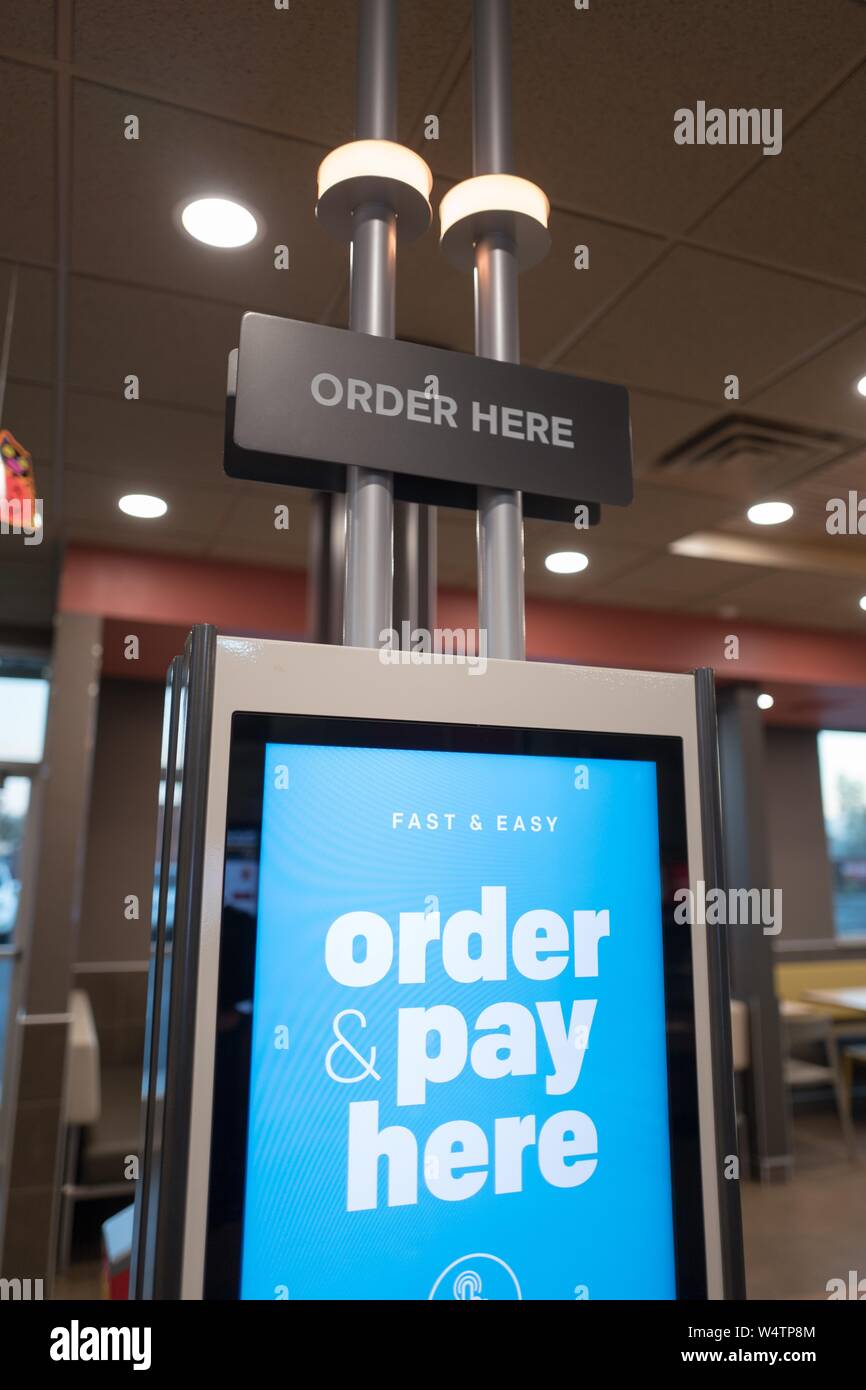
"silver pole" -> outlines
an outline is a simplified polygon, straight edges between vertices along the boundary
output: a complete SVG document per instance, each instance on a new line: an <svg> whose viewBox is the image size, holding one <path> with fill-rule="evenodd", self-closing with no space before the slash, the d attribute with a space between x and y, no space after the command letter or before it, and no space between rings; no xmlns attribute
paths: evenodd
<svg viewBox="0 0 866 1390"><path fill-rule="evenodd" d="M487 634L487 650L491 657L520 660L525 659L524 559L522 493L497 489L478 488L478 561L479 625ZM474 0L473 67L473 168L475 174L512 172L511 39L511 0ZM519 332L518 264L515 243L505 235L483 237L475 247L475 293L476 355L516 363L520 361Z"/></svg>
<svg viewBox="0 0 866 1390"><path fill-rule="evenodd" d="M393 480L391 472L349 467L347 479L347 546L345 616L345 641L348 646L379 647L381 631L392 627L393 581ZM393 338L395 334L396 219L394 211L380 204L368 204L355 210L351 257L351 291L350 324L352 331ZM359 11L356 130L357 138L396 139L397 48L397 0L360 0Z"/></svg>
<svg viewBox="0 0 866 1390"><path fill-rule="evenodd" d="M419 628L432 633L436 625L437 535L437 507L411 502L396 502L395 507L395 528L394 547L395 569L394 592L394 624L403 645L403 623L409 624L409 633Z"/></svg>
<svg viewBox="0 0 866 1390"><path fill-rule="evenodd" d="M344 618L346 502L345 493L314 493L311 502L311 514L308 577L308 641L339 646L343 640Z"/></svg>

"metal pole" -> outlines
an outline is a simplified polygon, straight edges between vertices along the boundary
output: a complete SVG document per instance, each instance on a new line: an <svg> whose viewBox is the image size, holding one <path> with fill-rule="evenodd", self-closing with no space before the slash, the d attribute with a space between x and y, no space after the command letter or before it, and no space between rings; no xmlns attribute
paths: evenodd
<svg viewBox="0 0 866 1390"><path fill-rule="evenodd" d="M437 511L435 507L413 502L396 502L395 507L395 526L394 551L395 567L394 590L394 626L400 637L401 647L403 639L403 623L409 623L409 633L420 628L432 634L436 624L436 558Z"/></svg>
<svg viewBox="0 0 866 1390"><path fill-rule="evenodd" d="M479 625L487 634L488 654L493 657L520 660L525 658L524 563L522 493L490 488L478 488L478 561ZM511 0L474 0L473 73L473 174L512 173L511 38ZM480 239L475 248L475 291L476 355L519 364L518 262L515 243L507 236L498 234Z"/></svg>
<svg viewBox="0 0 866 1390"><path fill-rule="evenodd" d="M391 472L349 467L347 479L347 543L345 621L346 645L379 647L381 631L392 627L393 579L393 480ZM393 210L381 204L368 204L355 210L351 257L351 292L350 325L352 331L393 338L395 330L396 219ZM359 11L356 131L357 138L396 139L397 39L397 0L360 0Z"/></svg>
<svg viewBox="0 0 866 1390"><path fill-rule="evenodd" d="M313 493L312 502L308 574L308 626L309 640L317 643L338 645L342 643L344 624L343 613L346 548L346 499L343 493Z"/></svg>

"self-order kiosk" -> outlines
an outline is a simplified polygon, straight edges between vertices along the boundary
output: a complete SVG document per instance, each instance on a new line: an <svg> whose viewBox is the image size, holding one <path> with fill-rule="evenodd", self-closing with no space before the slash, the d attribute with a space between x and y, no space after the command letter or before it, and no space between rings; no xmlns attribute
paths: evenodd
<svg viewBox="0 0 866 1390"><path fill-rule="evenodd" d="M730 1160L736 1157L724 940L719 930L675 921L675 893L721 879L714 703L710 673L683 675L425 656L226 637L198 627L171 671L167 695L147 1046L144 1168L138 1191L132 1281L136 1298L233 1299L718 1299L742 1294L739 1200Z"/></svg>

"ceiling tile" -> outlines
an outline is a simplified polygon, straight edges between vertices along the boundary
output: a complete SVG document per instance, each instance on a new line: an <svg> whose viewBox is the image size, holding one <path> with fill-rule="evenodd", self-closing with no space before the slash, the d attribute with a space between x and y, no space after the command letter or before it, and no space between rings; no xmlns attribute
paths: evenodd
<svg viewBox="0 0 866 1390"><path fill-rule="evenodd" d="M839 449L866 436L866 403L852 389L866 365L866 294L817 284L803 274L865 283L858 209L864 92L851 77L795 130L794 120L833 87L866 45L866 5L836 0L816 17L814 0L729 0L723 5L630 0L577 12L569 1L514 0L516 167L553 197L552 253L520 282L522 359L630 386L637 491L631 509L604 508L601 526L583 534L564 524L526 522L526 592L531 596L711 613L731 604L746 618L862 632L857 575L826 576L668 555L668 542L696 532L755 534L742 517L749 502L776 492L791 498L797 514L781 539L859 557L866 537L826 537L826 497L866 491L863 451L825 463L820 452L736 459L715 469L658 470L659 457L699 432L738 413L792 428L839 432ZM150 552L305 569L311 511L306 493L226 479L221 466L226 363L244 309L346 324L347 253L315 224L315 171L324 150L353 133L355 6L336 0L275 11L267 0L187 0L75 1L73 204L63 518L52 463L55 284L54 258L54 73L20 63L4 63L4 167L12 209L0 235L0 313L12 260L24 260L5 417L34 454L46 515L46 542L20 559L21 607L34 621L45 608L53 535ZM401 127L441 175L433 194L471 169L471 123L466 0L402 0ZM399 255L398 332L407 339L472 350L473 280L444 264L434 229ZM700 99L717 105L783 106L787 136L782 156L764 159L753 149L675 146L673 112ZM189 242L172 221L177 204L196 193L219 190L246 200L264 219L263 238L249 249L224 253ZM440 582L475 589L475 513L439 510ZM0 46L53 51L53 6L46 0L5 7ZM126 491L153 491L168 498L170 513L154 526L121 517L115 502ZM546 554L565 547L586 550L591 566L578 577L551 576L543 567ZM659 240L688 230L742 173L745 179L698 228L699 248ZM440 141L422 142L418 122L428 111L441 117ZM142 400L124 402L121 381L131 371L141 380ZM123 118L134 112L142 122L139 142L123 139ZM742 402L724 400L724 376L740 375ZM277 242L290 246L291 270L272 267ZM291 530L276 532L273 508L290 505ZM573 247L590 246L590 270L573 269Z"/></svg>
<svg viewBox="0 0 866 1390"><path fill-rule="evenodd" d="M729 0L722 4L695 5L694 0L665 0L664 5L628 0L578 11L569 3L539 6L538 0L518 0L514 7L514 108L516 169L542 185L554 202L590 213L600 213L671 232L682 231L699 217L730 182L762 157L751 146L679 147L673 139L675 110L704 98L709 105L782 108L790 121L866 42L866 17L856 4L824 6L818 20L813 0ZM469 173L471 116L470 79L467 71L443 114L443 137L433 157L437 172L459 178Z"/></svg>
<svg viewBox="0 0 866 1390"><path fill-rule="evenodd" d="M51 383L54 378L55 334L54 336L56 279L52 272L20 266L18 270L18 282L10 348L9 372L11 379L18 379L30 383ZM0 263L0 324L5 320L13 274L13 266Z"/></svg>
<svg viewBox="0 0 866 1390"><path fill-rule="evenodd" d="M627 542L650 549L657 549L680 537L695 531L713 528L741 509L733 499L668 486L645 478L637 479L634 503L629 507L603 507L600 525L597 529L602 539L617 542Z"/></svg>
<svg viewBox="0 0 866 1390"><path fill-rule="evenodd" d="M837 440L794 436L789 448L783 441L789 436L777 432L778 422L770 422L770 438L777 440L766 449L750 447L748 440L755 420L763 426L766 422L752 415L745 417L719 416L720 430L711 437L730 442L734 451L728 459L693 462L689 457L710 444L711 432L703 430L693 443L691 437L682 441L682 459L674 464L661 462L642 476L667 487L708 495L735 505L732 516L744 516L748 506L767 499L790 500L800 481L816 473L845 446Z"/></svg>
<svg viewBox="0 0 866 1390"><path fill-rule="evenodd" d="M545 261L520 277L520 328L522 361L538 363L644 268L662 244L655 238L617 228L611 225L554 211L551 220L552 248ZM398 268L398 332L402 337L468 351L474 348L474 290L472 274L457 271L444 260L438 246L438 205L446 186L438 180L434 188L436 215L433 228L425 237L400 250ZM589 269L577 271L574 267L574 248L580 245L589 247Z"/></svg>
<svg viewBox="0 0 866 1390"><path fill-rule="evenodd" d="M605 536L604 523L587 531L577 531L569 525L528 519L524 523L525 553L525 591L528 596L580 601L592 599L615 576L633 569L646 559L652 548L613 540ZM474 513L440 508L438 515L439 555L439 584L444 587L456 587L475 592L477 576L476 518ZM546 570L544 562L548 554L558 550L578 550L590 557L589 568L576 575L565 576L555 575Z"/></svg>
<svg viewBox="0 0 866 1390"><path fill-rule="evenodd" d="M117 399L72 392L68 393L66 454L67 466L104 474L123 486L126 491L146 491L158 480L181 475L186 483L209 487L223 480L223 418L221 413L208 414Z"/></svg>
<svg viewBox="0 0 866 1390"><path fill-rule="evenodd" d="M26 4L18 0L3 0L0 10L0 40L4 49L28 52L45 56L53 56L55 47L55 0L26 0Z"/></svg>
<svg viewBox="0 0 866 1390"><path fill-rule="evenodd" d="M558 366L626 384L717 404L720 412L728 407L724 397L725 377L732 373L739 376L741 397L747 399L762 379L801 356L866 313L866 296L820 286L793 277L680 246L672 251L656 268L579 341Z"/></svg>
<svg viewBox="0 0 866 1390"><path fill-rule="evenodd" d="M614 604L632 604L638 607L680 608L686 610L698 601L714 600L720 605L726 604L728 591L753 577L754 570L749 566L665 554L648 560L634 571L607 584L594 600Z"/></svg>
<svg viewBox="0 0 866 1390"><path fill-rule="evenodd" d="M681 441L690 437L716 419L719 413L717 408L645 393L632 388L629 392L633 455L635 473L640 474L650 467L662 455Z"/></svg>
<svg viewBox="0 0 866 1390"><path fill-rule="evenodd" d="M323 310L339 274L345 273L346 250L317 226L314 210L318 155L310 147L282 137L268 135L149 101L76 83L75 88L75 176L73 192L72 268L77 271L224 301L249 309L315 320ZM235 198L256 210L265 225L259 241L233 251L208 247L191 239L174 224L177 207L193 197L216 193ZM130 142L123 137L123 117L130 112L140 116L140 139ZM289 247L290 269L274 269L274 246Z"/></svg>
<svg viewBox="0 0 866 1390"><path fill-rule="evenodd" d="M778 264L866 286L866 257L864 253L864 204L862 147L853 134L866 128L866 76L862 67L785 141L780 156L765 159L695 230L695 237L725 250L756 255Z"/></svg>
<svg viewBox="0 0 866 1390"><path fill-rule="evenodd" d="M524 359L532 363L544 358L595 315L611 297L618 293L647 267L662 245L658 239L584 217L576 217L554 210L551 216L552 249L542 264L522 276L521 321L521 343ZM589 252L589 267L583 271L575 269L575 248L586 246Z"/></svg>
<svg viewBox="0 0 866 1390"><path fill-rule="evenodd" d="M56 209L54 196L55 118L54 78L52 74L29 67L0 60L0 88L3 105L3 216L0 220L0 256L10 259L50 262L54 259Z"/></svg>
<svg viewBox="0 0 866 1390"><path fill-rule="evenodd" d="M525 540L526 558L525 574L526 592L532 596L553 598L566 601L594 601L595 595L621 575L627 574L639 566L651 555L653 545L627 544L612 541L604 532L602 525L582 531L557 523L528 520L525 524ZM575 575L556 575L547 570L544 563L547 555L560 550L576 550L588 556L590 564L587 569Z"/></svg>
<svg viewBox="0 0 866 1390"><path fill-rule="evenodd" d="M248 484L242 492L234 494L218 528L209 542L207 553L227 559L240 559L250 562L304 570L308 564L309 541L310 503L308 495L298 490L265 485ZM275 507L284 505L289 507L289 526L286 530L275 527Z"/></svg>
<svg viewBox="0 0 866 1390"><path fill-rule="evenodd" d="M729 589L724 595L724 603L739 609L739 616L754 621L789 624L805 627L830 627L842 630L866 631L866 616L859 608L859 598L866 589L866 573L859 584L855 578L802 573L760 570L750 579Z"/></svg>
<svg viewBox="0 0 866 1390"><path fill-rule="evenodd" d="M866 399L855 390L856 382L866 374L866 327L861 327L817 355L805 364L784 376L779 382L755 395L749 405L764 414L826 429L843 430L866 438Z"/></svg>
<svg viewBox="0 0 866 1390"><path fill-rule="evenodd" d="M863 519L864 533L838 535L827 531L829 502L836 498L844 503L846 518L849 510L849 492L854 491L859 499L866 499L866 449L862 449L812 471L805 477L777 490L775 500L788 502L794 507L794 517L778 527L762 528L750 524L743 512L723 523L723 529L771 543L775 540L782 545L798 542L817 543L828 548L830 553L860 553L864 562L864 580L866 580L866 515ZM857 516L855 499L854 509L855 525Z"/></svg>
<svg viewBox="0 0 866 1390"><path fill-rule="evenodd" d="M64 525L73 530L79 523L91 530L99 528L103 535L103 544L113 544L113 533L140 535L143 541L167 537L175 533L185 536L209 539L232 506L232 498L218 488L208 489L185 486L180 478L160 481L159 494L168 504L168 511L164 517L150 520L130 518L118 509L117 502L124 489L110 487L104 475L75 469L66 469L64 481Z"/></svg>
<svg viewBox="0 0 866 1390"><path fill-rule="evenodd" d="M37 484L43 470L48 471L53 448L54 394L50 388L29 385L10 379L7 385L3 425L11 430L20 443L30 452L37 470Z"/></svg>
<svg viewBox="0 0 866 1390"><path fill-rule="evenodd" d="M70 330L68 382L73 389L110 393L123 403L125 377L132 372L140 378L140 402L126 403L131 411L141 403L154 402L195 407L218 414L225 406L228 353L238 345L242 314L239 308L163 292L157 292L76 276L70 287Z"/></svg>
<svg viewBox="0 0 866 1390"><path fill-rule="evenodd" d="M145 85L189 105L198 105L321 143L325 147L351 139L354 133L356 10L344 0L316 0L315 4L294 3L279 12L269 0L233 0L233 4L214 4L212 0L185 0L181 6L153 0L137 0L134 5L119 6L116 0L75 0L75 55L77 64L109 73L113 79ZM404 0L400 7L400 138L405 139L467 22L466 7L458 0L439 0L434 6L423 0Z"/></svg>

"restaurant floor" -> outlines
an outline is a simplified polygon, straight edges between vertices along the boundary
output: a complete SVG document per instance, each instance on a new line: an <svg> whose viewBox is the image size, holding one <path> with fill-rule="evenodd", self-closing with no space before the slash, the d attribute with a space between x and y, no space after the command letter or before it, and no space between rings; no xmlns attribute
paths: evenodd
<svg viewBox="0 0 866 1390"><path fill-rule="evenodd" d="M743 1182L741 1190L748 1299L801 1300L828 1299L827 1282L832 1279L849 1280L849 1271L858 1271L857 1278L866 1278L866 1126L862 1121L856 1126L860 1147L860 1162L851 1162L846 1155L834 1113L798 1114L793 1126L794 1166L790 1181L770 1184Z"/></svg>
<svg viewBox="0 0 866 1390"><path fill-rule="evenodd" d="M838 1122L831 1113L798 1115L794 1125L794 1169L790 1181L764 1185L743 1181L742 1194L748 1299L797 1300L827 1299L827 1281L836 1277L848 1281L850 1270L858 1271L858 1278L866 1278L866 1124L857 1125L862 1157L859 1163L849 1162L841 1142ZM67 1275L56 1280L55 1299L88 1300L100 1299L100 1263L91 1257L72 1264Z"/></svg>

